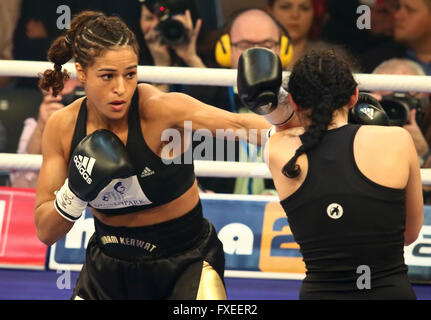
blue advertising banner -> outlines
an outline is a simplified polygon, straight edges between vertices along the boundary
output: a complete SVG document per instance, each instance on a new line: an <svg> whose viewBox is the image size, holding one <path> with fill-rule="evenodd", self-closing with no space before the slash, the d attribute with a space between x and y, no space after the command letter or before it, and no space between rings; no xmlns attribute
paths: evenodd
<svg viewBox="0 0 431 320"><path fill-rule="evenodd" d="M302 260L298 245L294 240L285 215L276 197L268 196L207 195L201 195L204 216L214 224L219 238L223 243L226 259L226 277L242 277L288 279L302 279L305 274L305 266ZM68 234L51 247L49 258L49 269L60 270L80 270L85 259L85 250L89 239L94 231L94 221L91 212L87 209L85 213L76 223ZM421 233L416 242L405 248L405 260L409 268L409 274L414 281L431 281L431 206L426 206L424 211L425 219Z"/></svg>

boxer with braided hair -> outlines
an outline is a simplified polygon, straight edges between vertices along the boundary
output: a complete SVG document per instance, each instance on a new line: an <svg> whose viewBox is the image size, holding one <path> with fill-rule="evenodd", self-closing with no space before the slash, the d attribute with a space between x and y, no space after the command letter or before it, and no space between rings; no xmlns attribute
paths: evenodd
<svg viewBox="0 0 431 320"><path fill-rule="evenodd" d="M356 82L348 65L332 51L311 51L298 60L290 75L287 88L287 101L275 108L288 105L293 109L302 127L286 129L278 125L265 146L266 161L269 167L292 233L299 246L307 269L300 293L300 299L415 299L416 297L407 277L407 267L404 262L403 247L416 241L423 222L423 205L420 170L416 152L411 136L404 128L391 126L354 124L348 122L349 110L356 108L359 94ZM368 98L368 107L360 109L371 118L382 109ZM243 52L245 65L252 65L246 61L257 53ZM262 101L269 93L262 94L254 93ZM261 106L258 111L269 109Z"/></svg>
<svg viewBox="0 0 431 320"><path fill-rule="evenodd" d="M296 162L298 157L317 146L326 131L332 120L333 112L339 113L345 111L341 108L349 103L351 96L355 94L357 85L352 75L347 67L343 69L337 68L338 61L335 57L333 51L328 51L327 55L317 59L312 55L306 55L303 60L303 69L298 68L297 73L291 75L289 82L288 92L295 96L295 103L305 110L309 110L313 108L313 112L309 115L311 122L306 131L301 138L303 142L302 146L297 149L294 156L283 168L283 173L289 177L296 177L299 173L300 169ZM305 83L295 81L296 78L304 79ZM313 95L308 93L311 92L320 92L320 95ZM323 72L323 64L327 65L327 71ZM320 73L315 73L316 69Z"/></svg>
<svg viewBox="0 0 431 320"><path fill-rule="evenodd" d="M71 22L71 27L64 36L60 36L54 41L49 50L47 56L48 60L54 62L54 70L45 70L39 84L40 88L47 90L52 87L54 97L61 91L64 84L70 76L66 69L62 71L62 65L74 58L76 63L79 63L81 69L85 69L91 65L95 56L99 55L108 48L112 48L126 46L130 46L137 55L139 51L138 43L132 31L130 31L121 19L117 17L106 17L102 12L89 11L85 11L75 17Z"/></svg>
<svg viewBox="0 0 431 320"><path fill-rule="evenodd" d="M186 158L186 123L191 123L191 130L207 129L215 134L218 129L232 130L238 138L246 140L253 137L249 130L256 129L263 138L270 124L258 116L235 114L202 103L184 94L162 92L149 84L137 84L138 46L135 36L119 18L106 16L99 12L85 11L74 17L67 33L54 41L48 53L48 59L54 63L54 70L44 71L39 86L58 95L69 75L61 66L74 57L78 78L84 85L86 96L55 112L47 122L42 139L43 159L36 192L35 223L39 239L49 246L66 235L88 206L94 215L95 232L88 243L86 259L73 293L74 299L225 299L223 247L212 224L203 217L193 163ZM165 152L166 141L164 134L174 129L181 139L172 141L175 145L170 152Z"/></svg>

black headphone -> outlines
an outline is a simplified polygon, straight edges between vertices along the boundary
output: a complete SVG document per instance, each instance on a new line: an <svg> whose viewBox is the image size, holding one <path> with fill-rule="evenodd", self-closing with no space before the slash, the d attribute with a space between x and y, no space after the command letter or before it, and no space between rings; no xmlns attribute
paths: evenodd
<svg viewBox="0 0 431 320"><path fill-rule="evenodd" d="M291 60L293 51L291 43L291 39L288 32L281 23L276 20L273 16L264 10L257 8L247 8L245 9L241 9L233 13L230 17L227 23L222 27L223 33L217 42L215 49L215 57L218 64L223 67L229 68L231 65L231 42L229 34L232 26L236 19L245 12L252 10L258 10L263 12L272 19L281 31L280 42L280 53L279 55L283 68L287 67Z"/></svg>

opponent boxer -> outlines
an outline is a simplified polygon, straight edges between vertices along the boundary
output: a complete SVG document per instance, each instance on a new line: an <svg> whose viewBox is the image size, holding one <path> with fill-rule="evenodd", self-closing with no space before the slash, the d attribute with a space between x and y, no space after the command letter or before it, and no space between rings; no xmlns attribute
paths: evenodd
<svg viewBox="0 0 431 320"><path fill-rule="evenodd" d="M40 87L46 90L52 88L54 95L60 92L68 75L61 66L74 57L79 80L83 83L87 95L52 115L46 125L42 143L43 160L37 187L35 214L35 222L39 239L50 246L70 230L85 208L89 206L94 216L95 232L88 243L86 259L73 293L74 299L225 299L223 249L212 224L203 217L193 165L185 162L185 122L191 123L192 130L206 129L215 134L217 129L231 129L243 140L254 136L248 134L252 128L261 131L263 136L271 125L261 117L251 114L234 114L202 103L183 94L162 92L150 85L137 83L138 46L134 35L119 18L106 16L100 12L85 11L74 17L67 33L55 40L48 52L48 59L54 63L54 70L46 70L40 81ZM166 144L173 142L164 140L164 132L174 129L180 134L181 151L164 154Z"/></svg>
<svg viewBox="0 0 431 320"><path fill-rule="evenodd" d="M303 127L279 130L271 136L265 147L269 149L266 160L270 170L294 237L298 243L307 269L300 293L300 299L416 299L415 294L409 282L403 254L403 246L411 244L417 238L423 222L423 205L420 170L414 145L410 135L401 127L348 124L348 111L358 104L358 88L348 65L331 51L314 51L307 54L296 63L290 76L287 89L287 101L295 111ZM259 82L252 66L265 55L268 62L278 64L277 56L264 49L254 48L242 55L238 73L249 77L238 77L240 94L254 111L259 106L259 113L265 115L266 109L261 107L260 96L275 96L276 90L272 89L270 93L256 90L250 95L248 89L241 91L251 83ZM370 115L382 109L375 100L367 99L366 104L376 103L369 111Z"/></svg>

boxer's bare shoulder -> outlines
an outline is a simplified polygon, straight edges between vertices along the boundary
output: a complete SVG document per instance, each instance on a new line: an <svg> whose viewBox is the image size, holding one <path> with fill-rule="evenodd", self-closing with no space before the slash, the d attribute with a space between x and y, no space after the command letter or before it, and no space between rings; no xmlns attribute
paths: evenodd
<svg viewBox="0 0 431 320"><path fill-rule="evenodd" d="M145 119L156 119L160 120L160 116L164 114L166 110L165 102L166 98L169 93L164 92L152 85L144 83L140 83L138 86L139 98L139 107L141 112L141 116Z"/></svg>
<svg viewBox="0 0 431 320"><path fill-rule="evenodd" d="M65 107L54 112L47 122L44 131L44 139L50 141L49 145L56 145L64 153L69 153L70 145L74 131L80 107L84 97L78 99L71 104Z"/></svg>

